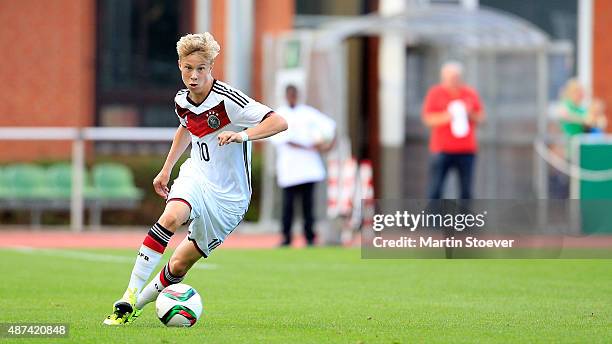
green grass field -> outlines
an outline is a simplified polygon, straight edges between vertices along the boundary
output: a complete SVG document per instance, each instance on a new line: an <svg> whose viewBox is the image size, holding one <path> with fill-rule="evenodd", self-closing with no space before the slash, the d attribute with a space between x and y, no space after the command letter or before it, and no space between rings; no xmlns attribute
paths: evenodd
<svg viewBox="0 0 612 344"><path fill-rule="evenodd" d="M148 343L336 343L487 342L612 342L612 260L361 260L359 251L334 248L290 250L241 250L221 248L206 262L190 272L185 282L195 287L203 295L205 314L195 327L186 329L166 328L156 319L153 304L149 306L138 321L127 327L102 327L101 322L110 310L112 302L123 293L132 265L134 250L22 251L0 250L0 268L4 276L0 289L0 322L68 322L71 327L68 339L15 339L8 342Z"/></svg>

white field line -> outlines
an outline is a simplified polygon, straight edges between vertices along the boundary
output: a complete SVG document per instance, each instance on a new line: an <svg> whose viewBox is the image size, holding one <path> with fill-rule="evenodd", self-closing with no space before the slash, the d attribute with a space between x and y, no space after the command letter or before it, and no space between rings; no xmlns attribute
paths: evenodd
<svg viewBox="0 0 612 344"><path fill-rule="evenodd" d="M98 262L125 263L135 263L135 257L116 256L114 255L87 252L71 250L55 249L45 249L26 246L13 246L11 247L6 247L6 249L25 254L32 254L66 258L89 261ZM193 268L201 270L210 270L219 268L216 264L204 263L200 262L195 264Z"/></svg>

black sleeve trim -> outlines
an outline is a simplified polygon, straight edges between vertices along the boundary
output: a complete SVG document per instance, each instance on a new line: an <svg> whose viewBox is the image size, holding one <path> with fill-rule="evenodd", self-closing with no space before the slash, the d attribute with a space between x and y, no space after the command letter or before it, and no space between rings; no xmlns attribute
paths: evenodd
<svg viewBox="0 0 612 344"><path fill-rule="evenodd" d="M271 110L271 111L268 112L263 116L261 121L260 122L260 123L264 121L267 118L273 113L275 112Z"/></svg>
<svg viewBox="0 0 612 344"><path fill-rule="evenodd" d="M212 91L216 93L224 96L232 101L242 108L244 108L247 104L245 101L244 103L238 99L235 95L229 93L229 92L218 89L213 87L212 90Z"/></svg>
<svg viewBox="0 0 612 344"><path fill-rule="evenodd" d="M228 85L227 87L221 84L216 84L215 87L216 88L222 91L225 91L233 95L234 95L246 105L246 104L250 102L244 97L246 96L241 95L239 91L235 89Z"/></svg>

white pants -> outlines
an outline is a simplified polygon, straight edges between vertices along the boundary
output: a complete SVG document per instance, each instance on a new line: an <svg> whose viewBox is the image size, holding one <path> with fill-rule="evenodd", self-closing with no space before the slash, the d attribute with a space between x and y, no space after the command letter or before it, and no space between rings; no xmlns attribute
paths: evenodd
<svg viewBox="0 0 612 344"><path fill-rule="evenodd" d="M182 201L188 204L191 209L188 239L194 243L196 247L205 258L209 256L213 250L221 244L226 238L238 225L244 217L246 209L235 208L232 204L217 197L214 193L207 189L206 184L199 176L201 172L191 165L190 160L188 160L181 166L178 178L174 180L169 194L168 201Z"/></svg>

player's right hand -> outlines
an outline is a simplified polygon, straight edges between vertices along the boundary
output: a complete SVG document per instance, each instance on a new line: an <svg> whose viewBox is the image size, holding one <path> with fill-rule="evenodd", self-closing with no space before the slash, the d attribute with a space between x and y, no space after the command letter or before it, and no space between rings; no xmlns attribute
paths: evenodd
<svg viewBox="0 0 612 344"><path fill-rule="evenodd" d="M169 174L165 172L162 171L154 178L153 183L154 188L156 193L161 197L165 199L167 199L169 192L169 188L167 187L169 180Z"/></svg>

